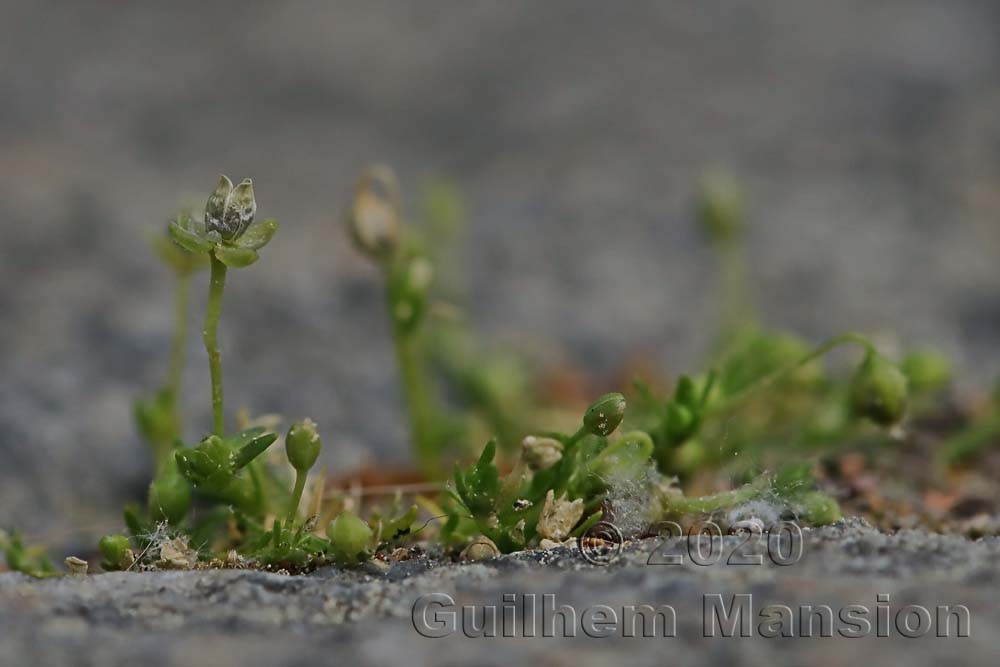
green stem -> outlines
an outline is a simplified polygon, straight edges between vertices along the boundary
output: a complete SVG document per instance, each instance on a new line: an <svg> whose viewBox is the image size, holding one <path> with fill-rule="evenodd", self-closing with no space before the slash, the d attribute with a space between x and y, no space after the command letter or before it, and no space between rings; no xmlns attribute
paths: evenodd
<svg viewBox="0 0 1000 667"><path fill-rule="evenodd" d="M188 329L191 275L189 272L178 272L176 280L175 311L174 327L167 383L167 389L175 399L179 394L181 379L184 367Z"/></svg>
<svg viewBox="0 0 1000 667"><path fill-rule="evenodd" d="M569 437L564 446L566 452L569 452L582 438L588 434L588 432L585 426L581 426L573 435Z"/></svg>
<svg viewBox="0 0 1000 667"><path fill-rule="evenodd" d="M938 450L938 460L945 465L952 465L963 462L979 452L1000 436L1000 415L990 415L987 419L970 427L945 441Z"/></svg>
<svg viewBox="0 0 1000 667"><path fill-rule="evenodd" d="M753 310L750 297L747 288L748 283L745 263L743 258L742 249L738 241L730 240L719 244L718 248L722 277L723 307L723 321L724 329L727 334L732 334L753 321Z"/></svg>
<svg viewBox="0 0 1000 667"><path fill-rule="evenodd" d="M264 486L264 480L262 474L261 467L258 461L253 461L247 467L248 472L254 491L254 503L257 513L261 516L267 515L267 497Z"/></svg>
<svg viewBox="0 0 1000 667"><path fill-rule="evenodd" d="M203 333L206 349L208 354L212 388L213 430L215 435L222 437L224 433L223 393L221 359L217 332L226 278L226 266L211 253L211 269L210 286Z"/></svg>
<svg viewBox="0 0 1000 667"><path fill-rule="evenodd" d="M427 384L413 334L401 331L398 327L394 327L394 342L405 401L410 422L411 437L420 465L430 477L437 477L439 473L436 448L430 432L429 425L432 418Z"/></svg>
<svg viewBox="0 0 1000 667"><path fill-rule="evenodd" d="M695 514L710 514L714 512L735 507L761 496L770 486L771 481L768 476L762 475L752 482L734 490L698 497L688 498L683 496L665 493L660 496L662 518L672 518Z"/></svg>
<svg viewBox="0 0 1000 667"><path fill-rule="evenodd" d="M287 525L291 526L297 516L297 512L307 479L307 473L303 471L296 471L296 477L294 486L287 515Z"/></svg>
<svg viewBox="0 0 1000 667"><path fill-rule="evenodd" d="M854 344L859 346L869 353L874 353L875 349L873 343L863 335L851 332L830 339L822 343L800 359L761 378L728 398L719 405L708 407L707 416L728 412L754 395L777 384L800 368L840 346L848 344Z"/></svg>

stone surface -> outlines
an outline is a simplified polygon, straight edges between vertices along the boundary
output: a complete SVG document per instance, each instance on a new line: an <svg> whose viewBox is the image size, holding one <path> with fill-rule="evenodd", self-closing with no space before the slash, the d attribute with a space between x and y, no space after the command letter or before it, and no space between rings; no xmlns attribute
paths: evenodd
<svg viewBox="0 0 1000 667"><path fill-rule="evenodd" d="M351 663L361 665L496 665L544 663L557 665L652 664L697 662L710 665L780 664L989 664L1000 647L1000 612L994 600L1000 567L1000 539L975 541L910 530L887 536L856 520L817 530L806 530L801 561L782 567L772 564L764 541L741 546L740 538L727 537L718 564L697 566L686 557L681 565L658 565L665 553L684 553L683 547L650 539L628 543L620 556L605 567L588 564L575 549L520 553L476 564L455 564L423 559L403 562L384 570L371 566L358 570L324 569L304 578L249 571L114 573L36 582L15 574L0 575L0 664L173 665L290 665ZM871 636L847 639L838 633L847 626L835 618L832 638L823 638L818 624L812 636L792 640L760 636L760 616L754 616L751 638L724 637L718 625L715 637L705 637L704 599L717 593L728 606L734 595L750 594L755 615L767 605L788 605L799 623L801 605L828 605L836 615L846 605L860 605L870 610ZM423 596L447 594L459 606L511 605L503 595L537 594L537 634L526 637L513 623L515 637L481 637L460 622L452 635L430 638L417 633L413 619L414 603ZM590 638L596 628L584 624L584 611L602 604L617 610L646 604L672 606L676 615L676 636L626 637L617 629L607 638ZM969 637L959 637L956 620L949 637L937 637L936 619L927 637L906 638L895 627L896 614L908 605L922 605L936 616L937 605L965 605L970 613ZM546 637L541 608L545 593L576 611L575 637L565 636L558 620L553 637ZM763 565L726 565L733 553L762 556ZM888 637L877 637L879 604L889 607ZM515 597L517 606L531 598Z"/></svg>

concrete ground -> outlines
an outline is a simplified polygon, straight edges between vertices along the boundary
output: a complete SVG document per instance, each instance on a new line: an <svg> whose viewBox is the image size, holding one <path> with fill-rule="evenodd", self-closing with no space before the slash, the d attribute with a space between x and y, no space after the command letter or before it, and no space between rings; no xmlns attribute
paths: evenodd
<svg viewBox="0 0 1000 667"><path fill-rule="evenodd" d="M589 665L619 664L798 665L880 664L933 665L990 664L1000 647L1000 617L994 597L1000 572L1000 541L993 537L973 542L914 530L887 536L854 519L827 528L805 531L801 561L780 567L770 560L765 542L741 547L739 538L726 538L719 564L697 566L686 557L681 565L660 565L664 556L685 550L650 539L632 542L607 566L589 565L575 549L520 553L480 563L453 564L420 557L388 568L324 569L304 578L249 571L115 573L36 582L14 573L0 576L0 664L159 665L301 665L312 664L503 665L518 664ZM628 606L642 610L642 604L661 610L669 625L637 625L631 638ZM482 636L484 607L497 608L496 637ZM780 637L776 604L791 609L790 637ZM748 617L730 627L732 600L746 600ZM735 553L761 556L761 565L726 564ZM820 610L826 604L834 621L825 627L803 607ZM551 609L572 607L571 633ZM466 605L476 610L463 618Z"/></svg>

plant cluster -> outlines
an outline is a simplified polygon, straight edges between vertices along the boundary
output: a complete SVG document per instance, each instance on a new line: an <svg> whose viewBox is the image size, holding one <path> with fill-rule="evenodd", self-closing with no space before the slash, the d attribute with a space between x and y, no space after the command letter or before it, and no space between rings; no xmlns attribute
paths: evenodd
<svg viewBox="0 0 1000 667"><path fill-rule="evenodd" d="M128 569L136 567L189 567L206 560L230 565L245 564L276 568L301 569L329 561L355 563L367 558L375 549L398 533L404 533L416 518L415 509L378 523L375 530L350 511L342 508L323 526L319 526L322 478L314 488L314 508L303 514L301 505L311 469L317 464L322 444L316 424L308 418L292 425L284 438L285 459L294 472L290 490L285 470L263 456L280 437L263 426L251 426L227 435L225 418L221 353L217 334L228 270L251 266L279 228L273 218L254 223L256 200L250 178L235 186L223 175L206 205L203 221L184 213L167 226L172 245L161 252L178 276L177 329L168 384L152 400L140 401L136 407L137 423L153 450L156 473L150 485L146 508L131 504L124 512L130 535L108 535L99 542L105 569ZM210 365L213 432L191 446L182 442L176 404L186 332L187 279L198 267L210 265L209 293L204 321L204 341Z"/></svg>
<svg viewBox="0 0 1000 667"><path fill-rule="evenodd" d="M301 571L329 562L352 565L413 539L421 512L441 522L430 530L453 552L471 560L532 547L550 547L585 534L596 522L611 520L634 526L732 510L753 501L766 501L778 510L818 525L840 518L837 502L818 489L810 467L789 454L818 451L898 428L908 409L923 410L951 377L948 361L933 351L916 350L895 365L860 333L842 334L813 347L793 334L772 331L758 324L748 297L741 239L746 223L742 196L730 178L711 177L697 199L696 216L719 258L724 326L702 372L682 375L669 388L639 379L626 392L601 395L581 413L563 405L544 411L523 363L480 346L462 323L453 241L463 225L463 206L453 190L439 183L426 192L418 225L405 220L400 186L389 168L377 166L363 172L345 216L350 238L381 274L414 453L425 479L442 483L442 492L379 508L363 508L325 490L323 473L312 475L323 447L317 426L310 418L293 423L282 440L272 424L243 417L236 430L227 430L218 329L228 271L252 266L279 227L273 218L255 222L257 204L250 178L235 185L223 175L199 219L181 212L153 245L175 277L175 327L167 377L161 389L135 403L136 423L153 456L154 470L145 505L130 504L123 515L129 533L107 535L98 544L106 571L159 567L260 567ZM195 443L184 442L179 404L192 280L206 266L210 272L203 332L211 379L212 432ZM1000 434L999 408L959 435L942 451L949 462L969 457ZM2 534L0 544L10 567L41 577L57 572L40 551L26 547L18 536ZM842 346L857 346L863 355L847 377L827 370L822 358ZM739 482L733 488L704 495L687 495L699 478L723 472ZM470 442L490 440L471 466L453 462L471 458ZM547 419L576 425L563 431L538 429ZM455 463L451 480L443 479L449 463Z"/></svg>

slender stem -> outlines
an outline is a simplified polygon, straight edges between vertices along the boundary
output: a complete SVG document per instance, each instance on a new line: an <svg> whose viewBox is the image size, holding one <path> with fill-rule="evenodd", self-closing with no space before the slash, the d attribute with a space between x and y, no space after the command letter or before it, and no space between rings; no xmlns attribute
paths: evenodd
<svg viewBox="0 0 1000 667"><path fill-rule="evenodd" d="M431 437L429 426L431 416L428 389L425 379L424 372L412 333L403 332L398 327L394 327L394 341L405 401L410 421L411 436L420 464L431 477L438 477L435 443Z"/></svg>
<svg viewBox="0 0 1000 667"><path fill-rule="evenodd" d="M661 494L661 516L665 518L670 517L678 517L693 514L708 514L740 505L760 496L770 486L771 480L767 475L762 475L755 480L737 489L704 496L691 498L667 493Z"/></svg>
<svg viewBox="0 0 1000 667"><path fill-rule="evenodd" d="M258 461L252 461L247 467L249 477L254 489L254 502L258 513L262 516L267 514L267 498L264 486L265 480L262 474L261 466Z"/></svg>
<svg viewBox="0 0 1000 667"><path fill-rule="evenodd" d="M867 352L874 352L874 345L869 339L860 334L851 332L830 339L822 343L800 359L761 378L747 387L731 396L719 405L709 407L706 415L713 415L727 412L745 401L752 396L764 390L773 386L793 373L800 368L840 346L848 344L854 344L860 346Z"/></svg>
<svg viewBox="0 0 1000 667"><path fill-rule="evenodd" d="M209 361L212 388L213 432L220 437L224 435L223 393L221 359L217 336L218 323L221 312L226 276L226 266L212 254L211 259L211 269L210 286L203 335Z"/></svg>
<svg viewBox="0 0 1000 667"><path fill-rule="evenodd" d="M191 274L186 271L176 271L174 329L171 346L171 351L166 380L163 391L166 401L163 407L170 411L169 417L172 425L171 430L155 437L151 443L155 471L158 475L173 459L172 454L175 438L179 437L181 429L179 413L177 404L187 345Z"/></svg>
<svg viewBox="0 0 1000 667"><path fill-rule="evenodd" d="M730 334L753 321L753 309L747 287L748 283L745 264L740 243L736 239L718 243L719 260L721 264L723 303L723 322L725 333Z"/></svg>
<svg viewBox="0 0 1000 667"><path fill-rule="evenodd" d="M191 272L178 272L176 279L175 314L170 363L168 371L167 388L171 395L175 398L179 395L181 379L184 367L188 330Z"/></svg>
<svg viewBox="0 0 1000 667"><path fill-rule="evenodd" d="M993 414L983 421L972 426L945 441L938 450L938 458L941 463L948 465L959 463L971 457L1000 436L1000 415Z"/></svg>
<svg viewBox="0 0 1000 667"><path fill-rule="evenodd" d="M573 435L569 437L564 447L567 452L571 450L582 438L588 434L586 427L581 425L581 426Z"/></svg>
<svg viewBox="0 0 1000 667"><path fill-rule="evenodd" d="M291 497L287 515L287 525L291 525L294 522L307 479L307 472L303 471L296 471L296 479Z"/></svg>

